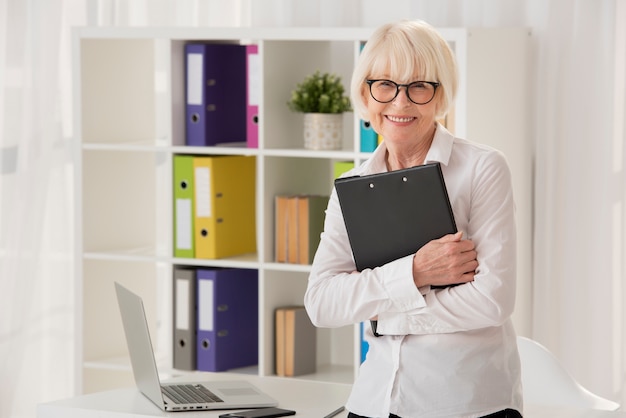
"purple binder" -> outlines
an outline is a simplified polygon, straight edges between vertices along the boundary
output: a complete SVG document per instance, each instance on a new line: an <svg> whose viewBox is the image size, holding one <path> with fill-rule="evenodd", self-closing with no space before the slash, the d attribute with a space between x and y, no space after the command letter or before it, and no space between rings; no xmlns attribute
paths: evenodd
<svg viewBox="0 0 626 418"><path fill-rule="evenodd" d="M258 148L259 113L260 91L261 87L260 72L260 63L257 45L246 45L247 57L247 132L247 148Z"/></svg>
<svg viewBox="0 0 626 418"><path fill-rule="evenodd" d="M197 306L198 310L197 325L197 369L201 371L209 371L214 372L249 366L258 364L258 271L251 269L221 268L197 269Z"/></svg>
<svg viewBox="0 0 626 418"><path fill-rule="evenodd" d="M186 141L187 146L211 146L241 142L244 147L248 136L246 132L247 92L246 46L232 44L216 44L190 43L185 45L185 57Z"/></svg>

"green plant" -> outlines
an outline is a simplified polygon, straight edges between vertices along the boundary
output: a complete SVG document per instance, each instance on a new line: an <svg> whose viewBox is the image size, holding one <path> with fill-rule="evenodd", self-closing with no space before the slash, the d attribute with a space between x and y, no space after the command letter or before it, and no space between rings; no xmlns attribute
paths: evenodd
<svg viewBox="0 0 626 418"><path fill-rule="evenodd" d="M290 101L287 102L288 107L293 111L308 113L341 113L352 110L349 98L344 95L344 88L341 82L341 78L334 74L326 73L322 73L318 70L313 74L308 76L300 83L296 87L292 92Z"/></svg>

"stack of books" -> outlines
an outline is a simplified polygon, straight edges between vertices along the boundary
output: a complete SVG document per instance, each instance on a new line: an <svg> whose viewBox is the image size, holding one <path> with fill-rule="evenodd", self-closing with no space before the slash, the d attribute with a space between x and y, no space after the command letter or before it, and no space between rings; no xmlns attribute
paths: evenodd
<svg viewBox="0 0 626 418"><path fill-rule="evenodd" d="M275 199L275 261L281 263L310 264L318 247L324 223L326 209L329 197L318 195L278 195Z"/></svg>

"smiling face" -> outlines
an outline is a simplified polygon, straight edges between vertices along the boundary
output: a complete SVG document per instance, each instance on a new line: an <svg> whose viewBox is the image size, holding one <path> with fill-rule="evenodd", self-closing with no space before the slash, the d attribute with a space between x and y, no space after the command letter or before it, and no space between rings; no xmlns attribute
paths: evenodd
<svg viewBox="0 0 626 418"><path fill-rule="evenodd" d="M375 31L362 50L354 70L351 82L351 98L354 110L360 117L371 122L374 130L383 136L388 146L394 144L398 146L393 150L399 153L409 152L420 146L415 144L427 145L432 138L435 128L435 121L445 116L449 108L453 104L458 84L457 69L452 51L446 40L431 26L424 22L405 20L384 25ZM397 97L388 103L380 103L372 98L367 80L384 79L400 84L406 84L418 81L425 81L439 83L432 101L423 105L417 105L408 99L405 87L401 87Z"/></svg>
<svg viewBox="0 0 626 418"><path fill-rule="evenodd" d="M373 98L368 87L363 90L363 99L367 108L367 116L374 130L380 134L389 143L393 143L399 146L413 146L420 142L431 139L434 131L439 99L438 94L427 104L419 105L414 103L408 98L405 87L401 87L396 97L388 103L381 103ZM399 84L406 84L423 79L419 74L415 74L411 80L394 80L387 70L379 74L372 74L372 79L386 79L394 81Z"/></svg>

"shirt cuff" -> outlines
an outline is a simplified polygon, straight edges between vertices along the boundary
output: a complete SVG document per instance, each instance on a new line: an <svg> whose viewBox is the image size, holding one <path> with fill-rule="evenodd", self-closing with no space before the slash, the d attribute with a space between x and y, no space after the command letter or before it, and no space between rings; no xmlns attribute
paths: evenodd
<svg viewBox="0 0 626 418"><path fill-rule="evenodd" d="M427 306L423 294L427 294L431 287L427 286L418 289L413 280L413 254L411 254L382 266L385 290L391 301L392 305L390 312L406 312Z"/></svg>

